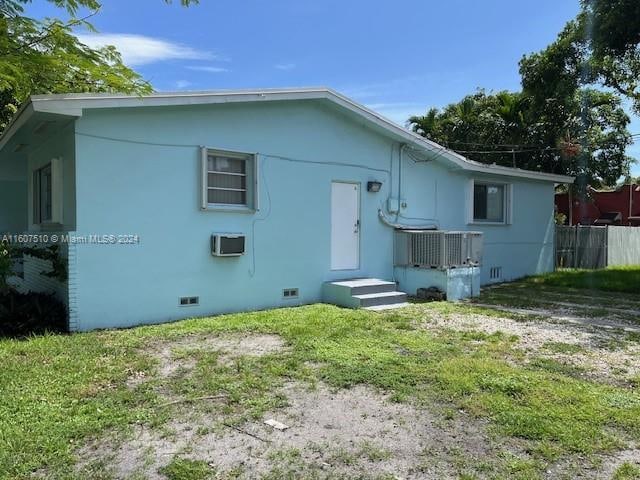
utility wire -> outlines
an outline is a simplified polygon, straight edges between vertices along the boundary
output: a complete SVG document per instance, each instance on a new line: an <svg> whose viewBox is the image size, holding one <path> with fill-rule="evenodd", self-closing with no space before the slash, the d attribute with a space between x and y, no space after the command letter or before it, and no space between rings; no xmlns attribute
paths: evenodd
<svg viewBox="0 0 640 480"><path fill-rule="evenodd" d="M562 150L562 148L558 147L543 146L532 144L499 144L475 142L467 142L451 140L452 141L441 141L437 142L448 146L446 147L460 153L512 153L515 148L515 153L539 151ZM510 149L508 150L477 151L475 150L460 150L450 145L482 146L480 147L502 147ZM631 138L640 137L640 132L627 135Z"/></svg>
<svg viewBox="0 0 640 480"><path fill-rule="evenodd" d="M520 148L544 148L539 145L529 144L498 144L486 143L472 142L450 141L444 141L441 143L449 144L453 144L474 146L495 147Z"/></svg>
<svg viewBox="0 0 640 480"><path fill-rule="evenodd" d="M519 150L511 149L513 150L489 150L485 151L471 150L454 150L458 153L479 154L516 154L521 153L544 152L564 150L561 148L544 147L546 148L529 149Z"/></svg>

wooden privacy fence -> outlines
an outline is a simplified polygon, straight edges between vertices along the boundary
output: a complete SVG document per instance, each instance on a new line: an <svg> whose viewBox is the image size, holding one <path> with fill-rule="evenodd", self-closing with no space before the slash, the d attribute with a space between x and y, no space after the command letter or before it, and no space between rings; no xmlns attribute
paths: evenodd
<svg viewBox="0 0 640 480"><path fill-rule="evenodd" d="M619 226L556 226L555 246L556 268L577 268L594 269L620 265L640 265L640 228Z"/></svg>

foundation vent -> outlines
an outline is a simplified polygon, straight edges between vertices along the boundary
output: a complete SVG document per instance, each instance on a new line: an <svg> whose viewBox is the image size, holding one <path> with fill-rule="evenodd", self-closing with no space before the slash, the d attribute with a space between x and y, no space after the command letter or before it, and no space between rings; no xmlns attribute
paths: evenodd
<svg viewBox="0 0 640 480"><path fill-rule="evenodd" d="M287 299L298 298L299 294L298 288L287 288L283 290L283 298Z"/></svg>
<svg viewBox="0 0 640 480"><path fill-rule="evenodd" d="M182 306L191 306L198 305L199 303L199 297L195 296L191 297L180 297L179 301L179 305Z"/></svg>

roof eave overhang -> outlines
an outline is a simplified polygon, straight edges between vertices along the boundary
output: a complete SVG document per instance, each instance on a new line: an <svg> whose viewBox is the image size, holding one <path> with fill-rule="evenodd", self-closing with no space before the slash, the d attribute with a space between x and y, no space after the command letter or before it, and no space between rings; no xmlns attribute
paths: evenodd
<svg viewBox="0 0 640 480"><path fill-rule="evenodd" d="M576 177L563 175L532 171L509 167L505 167L497 165L490 165L473 162L466 160L471 164L465 166L464 169L475 173L510 177L549 182L556 184L573 184Z"/></svg>
<svg viewBox="0 0 640 480"><path fill-rule="evenodd" d="M5 147L24 125L28 123L30 119L39 114L44 114L50 117L65 118L76 118L82 116L82 109L76 108L67 108L63 109L57 108L50 108L51 105L41 104L30 99L22 105L8 126L0 137L0 151L2 151Z"/></svg>
<svg viewBox="0 0 640 480"><path fill-rule="evenodd" d="M81 117L84 109L133 107L176 106L210 104L319 99L328 101L364 118L398 141L429 152L446 161L455 168L477 173L528 179L558 183L573 183L574 177L544 173L494 165L488 165L473 161L398 125L375 112L330 89L322 87L302 88L229 91L205 92L171 92L140 96L117 94L92 94L34 95L20 110L9 127L0 138L0 150L33 113L40 112L75 117Z"/></svg>
<svg viewBox="0 0 640 480"><path fill-rule="evenodd" d="M0 152L11 139L29 119L33 116L34 112L33 102L29 101L21 106L21 107L0 137Z"/></svg>

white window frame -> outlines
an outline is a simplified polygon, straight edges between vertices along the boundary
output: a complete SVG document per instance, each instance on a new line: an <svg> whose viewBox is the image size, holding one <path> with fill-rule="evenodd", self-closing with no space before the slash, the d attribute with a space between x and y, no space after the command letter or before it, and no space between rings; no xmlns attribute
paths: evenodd
<svg viewBox="0 0 640 480"><path fill-rule="evenodd" d="M232 151L206 147L201 147L201 210L224 211L243 213L252 213L258 210L258 200L259 196L258 187L258 157L255 153ZM210 188L208 182L208 155L216 155L247 161L246 172L246 204L241 204L209 203L208 198L208 192Z"/></svg>
<svg viewBox="0 0 640 480"><path fill-rule="evenodd" d="M510 225L512 222L512 211L513 183L490 180L480 180L472 179L470 182L468 196L468 224L473 225L493 225L497 226ZM480 219L476 219L474 215L475 189L475 185L498 186L503 187L503 220L498 222L494 221L487 221Z"/></svg>

